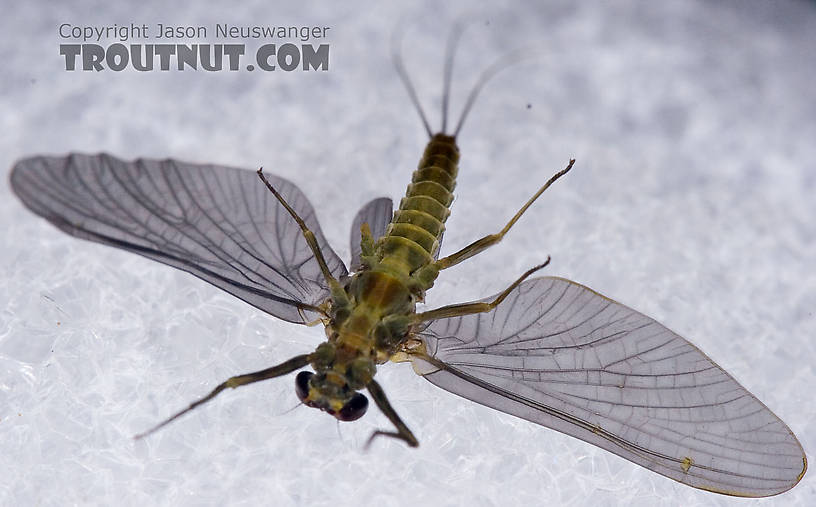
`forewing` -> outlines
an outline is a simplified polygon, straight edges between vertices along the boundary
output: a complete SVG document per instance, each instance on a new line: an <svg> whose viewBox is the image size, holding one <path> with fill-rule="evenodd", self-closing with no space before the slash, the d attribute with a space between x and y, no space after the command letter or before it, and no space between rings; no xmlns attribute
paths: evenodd
<svg viewBox="0 0 816 507"><path fill-rule="evenodd" d="M11 176L11 187L27 207L71 235L131 251L189 272L234 295L260 309L285 320L298 323L313 319L317 314L303 310L304 305L317 305L328 299L329 293L318 265L297 224L260 180L255 172L216 165L200 165L171 160L138 159L129 163L106 154L90 155L72 154L65 157L38 156L21 160L14 167ZM347 274L343 263L330 248L321 232L312 207L301 191L288 180L264 174L313 231L330 270L337 277Z"/></svg>
<svg viewBox="0 0 816 507"><path fill-rule="evenodd" d="M362 207L358 212L353 222L350 233L351 259L351 263L349 268L352 272L357 271L361 268L360 258L361 252L361 230L360 228L363 223L368 223L374 240L376 240L385 234L386 229L392 218L393 212L393 203L391 199L386 197L380 197L372 200Z"/></svg>
<svg viewBox="0 0 816 507"><path fill-rule="evenodd" d="M804 452L794 435L780 419L696 347L652 319L576 283L561 278L539 278L522 283L492 312L433 321L420 335L431 358L414 357L415 368L431 382L458 395L590 442L654 471L694 487L737 496L769 496L788 490L799 481L806 467Z"/></svg>

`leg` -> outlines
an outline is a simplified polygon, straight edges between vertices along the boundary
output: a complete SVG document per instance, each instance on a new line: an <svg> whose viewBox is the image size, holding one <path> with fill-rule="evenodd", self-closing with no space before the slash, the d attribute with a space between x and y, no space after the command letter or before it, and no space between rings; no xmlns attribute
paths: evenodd
<svg viewBox="0 0 816 507"><path fill-rule="evenodd" d="M288 374L309 364L310 360L308 355L299 355L285 362L273 367L247 374L232 377L226 381L220 384L207 395L190 404L187 408L173 415L159 424L144 432L134 436L134 439L140 439L153 433L181 416L212 399L227 388L236 388L240 386Z"/></svg>
<svg viewBox="0 0 816 507"><path fill-rule="evenodd" d="M359 262L360 266L365 269L371 269L376 260L375 255L375 240L374 240L369 223L365 222L360 225L361 235Z"/></svg>
<svg viewBox="0 0 816 507"><path fill-rule="evenodd" d="M527 271L506 289L497 296L495 300L489 303L481 302L466 303L450 305L428 311L415 314L413 324L439 319L479 313L489 312L501 303L510 293L514 289L530 275L546 266L550 261L549 256L547 261L540 265L534 267Z"/></svg>
<svg viewBox="0 0 816 507"><path fill-rule="evenodd" d="M366 256L370 256L374 255L375 251L375 242L371 231L370 226L367 222L363 222L360 227L361 233L361 257Z"/></svg>
<svg viewBox="0 0 816 507"><path fill-rule="evenodd" d="M376 437L381 435L399 439L405 441L410 447L418 447L419 443L415 437L405 424L399 417L388 401L382 388L373 378L366 386L370 394L379 408L394 425L397 429L397 432L392 432L380 430L374 432L369 439L366 445L367 448Z"/></svg>
<svg viewBox="0 0 816 507"><path fill-rule="evenodd" d="M288 204L262 173L262 168L256 171L260 178L268 188L289 213L301 228L303 235L314 255L320 267L321 271L329 286L333 288L333 285L340 285L330 272L327 266L325 259L320 250L313 232L310 230L302 219Z"/></svg>
<svg viewBox="0 0 816 507"><path fill-rule="evenodd" d="M491 246L501 241L504 236L522 215L543 192L554 182L569 171L573 167L575 160L571 159L566 168L560 171L550 178L524 205L499 233L488 235L474 242L457 252L435 262L435 267L440 271L455 265L477 254Z"/></svg>

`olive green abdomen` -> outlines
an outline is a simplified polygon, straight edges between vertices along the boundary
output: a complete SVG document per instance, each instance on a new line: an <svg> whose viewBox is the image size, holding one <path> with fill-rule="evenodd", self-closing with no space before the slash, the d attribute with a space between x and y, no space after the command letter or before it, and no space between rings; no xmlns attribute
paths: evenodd
<svg viewBox="0 0 816 507"><path fill-rule="evenodd" d="M444 224L450 212L449 207L452 202L458 168L459 151L454 137L442 134L435 134L426 147L423 155L397 211L383 238L379 241L377 254L382 263L407 275L434 260L444 231Z"/></svg>

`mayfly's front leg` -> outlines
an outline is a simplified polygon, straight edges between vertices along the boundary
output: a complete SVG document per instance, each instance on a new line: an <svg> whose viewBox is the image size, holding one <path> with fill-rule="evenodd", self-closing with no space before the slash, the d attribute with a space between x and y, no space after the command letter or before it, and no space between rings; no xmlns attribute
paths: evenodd
<svg viewBox="0 0 816 507"><path fill-rule="evenodd" d="M433 265L439 271L453 266L481 252L489 247L499 243L510 229L541 194L553 183L562 176L571 170L576 160L571 159L565 169L561 170L549 179L521 208L499 233L487 235L465 247L459 251L436 261Z"/></svg>
<svg viewBox="0 0 816 507"><path fill-rule="evenodd" d="M418 441L411 431L400 418L387 399L384 392L381 387L376 381L371 379L366 386L370 394L379 408L394 425L397 430L396 432L380 430L375 431L369 439L366 445L370 445L374 438L381 435L402 440L412 447L418 447Z"/></svg>
<svg viewBox="0 0 816 507"><path fill-rule="evenodd" d="M207 395L191 403L187 408L182 410L150 429L135 436L134 439L140 439L153 433L183 415L191 411L201 405L211 400L228 388L236 388L248 384L281 376L292 372L304 367L310 363L310 355L299 355L285 362L275 366L255 372L232 377L217 386Z"/></svg>
<svg viewBox="0 0 816 507"><path fill-rule="evenodd" d="M520 284L527 278L535 272L549 264L550 258L548 257L547 261L528 270L512 284L498 295L492 302L480 302L464 303L445 306L428 311L415 314L412 318L412 323L417 324L438 319L455 317L478 313L489 312L497 306Z"/></svg>

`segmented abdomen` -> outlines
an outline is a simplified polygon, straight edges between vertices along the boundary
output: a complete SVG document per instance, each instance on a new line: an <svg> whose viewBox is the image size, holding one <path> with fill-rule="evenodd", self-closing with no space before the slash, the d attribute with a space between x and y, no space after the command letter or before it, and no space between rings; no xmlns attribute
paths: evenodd
<svg viewBox="0 0 816 507"><path fill-rule="evenodd" d="M430 140L408 186L406 194L378 246L382 263L409 274L432 261L438 250L444 230L444 223L450 213L449 207L452 202L458 168L459 151L454 137L442 134L435 134Z"/></svg>

